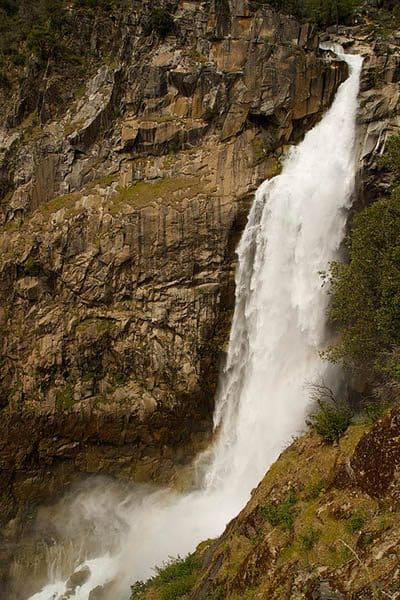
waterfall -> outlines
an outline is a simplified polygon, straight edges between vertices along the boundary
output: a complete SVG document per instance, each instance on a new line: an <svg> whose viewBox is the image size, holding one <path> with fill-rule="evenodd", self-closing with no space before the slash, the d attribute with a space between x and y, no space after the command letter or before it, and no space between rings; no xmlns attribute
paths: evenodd
<svg viewBox="0 0 400 600"><path fill-rule="evenodd" d="M97 585L115 581L110 598L122 599L129 597L129 584L152 575L152 569L169 557L189 553L202 540L217 536L245 504L252 490L282 449L303 426L308 406L308 398L305 384L325 377L327 367L318 356L326 342L325 319L328 297L321 284L320 274L336 256L343 239L354 184L355 165L354 148L357 99L362 61L360 57L339 53L349 66L351 76L340 86L333 104L323 118L287 156L281 174L262 184L258 190L238 250L239 264L236 277L236 302L226 365L221 378L214 419L217 436L214 445L199 457L197 465L202 476L198 488L184 495L167 489L149 491L149 487L140 487L122 500L117 500L109 490L97 487L78 498L71 509L76 514L82 512L93 521L99 534L98 557L85 561L91 572L90 578L69 597L75 600L88 600L90 590ZM30 598L34 600L59 599L66 590L66 585L60 578Z"/></svg>

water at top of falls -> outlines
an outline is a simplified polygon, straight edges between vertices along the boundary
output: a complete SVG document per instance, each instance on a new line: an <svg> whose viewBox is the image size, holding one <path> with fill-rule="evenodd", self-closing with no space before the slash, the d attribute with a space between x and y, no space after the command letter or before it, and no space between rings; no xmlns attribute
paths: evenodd
<svg viewBox="0 0 400 600"><path fill-rule="evenodd" d="M200 456L197 464L202 476L198 489L185 494L179 494L168 489L152 491L139 487L128 497L117 501L112 491L99 487L80 494L70 510L75 514L83 514L94 523L98 536L98 557L87 561L91 574L90 579L68 597L77 600L88 600L90 590L111 580L115 581L109 598L129 598L129 584L152 575L152 569L170 556L183 555L193 550L200 541L220 534L229 520L237 514L249 497L250 492L282 449L303 426L307 410L308 400L305 383L323 378L327 368L318 355L325 343L325 316L328 298L319 275L336 256L344 235L347 212L351 202L355 169L354 146L357 99L362 61L359 56L341 54L350 67L350 77L340 86L333 104L323 118L287 156L281 174L262 184L258 190L238 250L239 264L236 277L236 302L226 366L222 375L215 411L216 440L212 447ZM61 599L67 585L56 578L30 600Z"/></svg>

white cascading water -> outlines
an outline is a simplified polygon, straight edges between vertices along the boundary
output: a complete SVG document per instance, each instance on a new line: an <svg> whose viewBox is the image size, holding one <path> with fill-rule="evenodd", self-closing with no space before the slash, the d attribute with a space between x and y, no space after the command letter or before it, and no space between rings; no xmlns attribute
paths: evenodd
<svg viewBox="0 0 400 600"><path fill-rule="evenodd" d="M357 100L362 58L335 50L349 64L350 76L340 87L332 106L321 121L287 157L281 174L262 184L258 190L238 249L239 265L236 278L236 304L227 359L216 404L215 423L218 433L214 446L198 458L199 484L195 490L182 495L169 489L153 490L140 486L121 500L102 486L80 494L71 508L71 514L84 516L97 531L97 557L77 564L76 572L87 564L91 573L90 578L67 597L76 600L87 600L91 589L111 581L116 581L109 598L122 599L129 597L129 583L152 576L154 566L160 564L170 556L185 555L204 539L217 536L246 503L252 490L282 449L303 426L308 406L305 384L326 377L326 366L318 356L325 343L325 319L328 297L321 285L320 274L336 256L342 241L354 183L355 168L354 147ZM59 599L66 592L66 585L55 572L52 582L32 596L31 600Z"/></svg>

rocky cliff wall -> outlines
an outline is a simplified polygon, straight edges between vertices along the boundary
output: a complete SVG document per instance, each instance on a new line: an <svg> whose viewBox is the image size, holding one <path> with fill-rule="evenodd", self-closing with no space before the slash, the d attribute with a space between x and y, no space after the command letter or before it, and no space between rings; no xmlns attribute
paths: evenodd
<svg viewBox="0 0 400 600"><path fill-rule="evenodd" d="M204 412L209 414L217 376L219 351L225 342L233 296L234 249L253 189L266 177L276 174L285 145L298 140L329 104L346 71L340 62L322 60L317 49L317 37L308 25L302 26L265 8L253 12L245 2L231 2L228 12L208 3L186 2L176 4L174 33L162 41L154 34L144 35L145 12L130 11L122 25L121 44L113 66L103 65L64 113L33 130L23 125L2 132L4 143L3 169L8 171L12 187L2 200L0 279L2 338L1 403L9 412L27 410L36 414L64 410L149 413L156 408L204 404Z"/></svg>
<svg viewBox="0 0 400 600"><path fill-rule="evenodd" d="M29 67L17 95L7 103L9 116L1 132L3 197L1 204L0 253L1 391L0 471L2 520L10 523L2 532L1 558L4 569L13 554L15 540L29 524L28 516L34 507L59 495L74 479L89 473L105 473L136 480L174 481L178 465L187 462L208 438L220 358L226 343L233 304L234 249L242 229L252 193L262 180L277 173L287 145L298 141L328 107L340 82L347 76L342 62L322 57L313 27L241 0L222 3L183 1L169 4L175 25L164 39L148 27L153 3L134 3L111 31L112 51L77 90L73 83L65 91L68 101L60 101L51 72L40 79L41 101L22 105L27 83L33 81Z"/></svg>

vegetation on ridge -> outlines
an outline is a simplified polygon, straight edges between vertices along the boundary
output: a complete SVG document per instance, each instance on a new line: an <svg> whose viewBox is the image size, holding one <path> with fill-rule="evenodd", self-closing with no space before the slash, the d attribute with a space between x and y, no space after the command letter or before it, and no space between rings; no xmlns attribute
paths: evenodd
<svg viewBox="0 0 400 600"><path fill-rule="evenodd" d="M198 571L200 567L200 563L194 555L189 555L185 558L171 558L161 566L155 568L156 574L145 583L141 581L137 581L131 588L131 600L140 599L147 590L155 588L157 591L157 597L161 600L176 600L183 597L193 587Z"/></svg>
<svg viewBox="0 0 400 600"><path fill-rule="evenodd" d="M291 14L302 21L314 23L321 27L324 27L335 24L347 24L351 23L361 6L361 0L267 0L269 4L279 11ZM254 0L257 5L265 4L266 0Z"/></svg>
<svg viewBox="0 0 400 600"><path fill-rule="evenodd" d="M392 576L396 568L395 555L392 563L388 559L386 549L391 539L393 549L400 535L398 502L391 507L364 490L348 478L346 465L351 465L359 443L370 434L368 425L351 425L336 447L323 445L313 433L297 441L283 452L254 491L246 508L232 521L219 539L205 542L190 557L172 563L175 567L171 570L167 562L164 583L156 576L146 583L138 583L133 586L131 600L161 600L171 598L203 598L207 600L234 600L256 598L270 598L274 600L296 597L316 598L322 582L340 585L343 581L343 574L351 570L352 578L348 591L349 597L383 598L387 596L370 594L376 589L398 590L398 579ZM183 593L178 583L185 569L185 560L197 565L191 573L191 583ZM167 586L173 582L176 567L178 595L168 595ZM367 455L364 459L368 465L371 456Z"/></svg>
<svg viewBox="0 0 400 600"><path fill-rule="evenodd" d="M353 412L346 402L337 399L330 388L323 384L312 384L310 388L311 390L311 398L316 404L318 408L310 414L307 423L311 430L315 431L325 442L330 443L337 442L350 425L353 414Z"/></svg>
<svg viewBox="0 0 400 600"><path fill-rule="evenodd" d="M363 369L370 368L384 375L400 379L400 186L396 185L392 190L389 196L381 199L355 215L348 241L350 259L349 263L334 262L331 266L331 304L329 312L330 318L340 332L340 340L328 351L328 357L335 361L341 359L352 368ZM400 135L396 135L389 140L384 154L381 160L381 166L391 171L398 178L400 171Z"/></svg>

